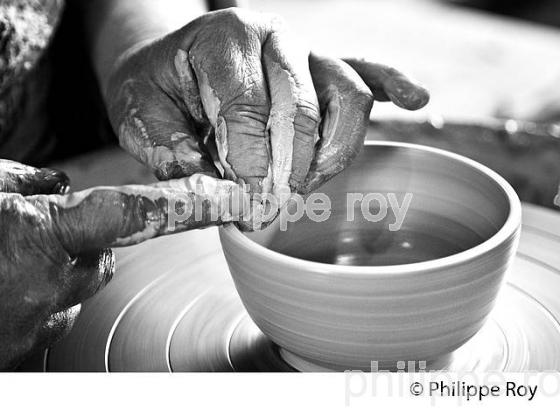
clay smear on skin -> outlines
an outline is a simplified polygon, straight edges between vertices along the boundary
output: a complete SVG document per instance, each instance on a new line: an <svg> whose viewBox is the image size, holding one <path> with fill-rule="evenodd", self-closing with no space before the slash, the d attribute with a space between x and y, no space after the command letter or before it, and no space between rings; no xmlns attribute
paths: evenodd
<svg viewBox="0 0 560 410"><path fill-rule="evenodd" d="M156 170L164 170L168 164L177 163L188 163L189 156L192 156L192 151L189 142L190 137L186 134L181 132L176 132L171 135L170 141L174 143L173 149L162 145L152 145L149 135L143 122L137 115L137 109L131 109L126 120L121 125L119 132L121 136L121 145L136 158Z"/></svg>
<svg viewBox="0 0 560 410"><path fill-rule="evenodd" d="M205 115L203 110L201 97L197 82L188 59L188 53L180 48L177 52L174 63L179 79L183 98L190 110L195 112L189 112L198 122L203 122L205 118Z"/></svg>
<svg viewBox="0 0 560 410"><path fill-rule="evenodd" d="M340 149L344 146L344 141L336 138L336 133L338 129L341 115L341 105L343 98L338 88L334 85L329 85L327 92L328 100L327 111L324 118L323 138L319 140L320 142L320 148L316 153L316 157L314 160L306 181L307 186L315 187L329 178L329 176L336 174L344 168L344 165L350 160L344 149ZM333 158L337 159L333 163Z"/></svg>
<svg viewBox="0 0 560 410"><path fill-rule="evenodd" d="M227 161L228 149L227 132L227 128L225 120L219 114L221 107L221 102L216 92L210 86L207 74L202 70L200 70L198 81L198 90L200 98L208 119L215 131L215 138L217 151L219 160L227 176L232 179L236 180L236 175L231 166ZM186 52L179 49L175 60L178 74L184 87L194 88L185 84L194 81L189 70L184 67L190 63L186 59Z"/></svg>
<svg viewBox="0 0 560 410"><path fill-rule="evenodd" d="M119 127L119 133L120 145L132 155L141 162L147 164L155 170L164 170L167 164L178 162L183 162L178 158L178 154L183 155L190 152L188 141L189 136L180 132L176 132L171 136L171 140L174 144L173 149L162 145L154 145L150 137L146 127L140 116L138 108L135 105L135 100L131 90L134 86L134 80L128 80L123 87L123 93L126 100L126 113L124 118Z"/></svg>
<svg viewBox="0 0 560 410"><path fill-rule="evenodd" d="M269 62L270 72L269 79L271 92L271 110L269 120L270 137L273 162L272 174L273 178L273 192L280 200L280 205L283 205L288 199L291 191L289 185L289 181L292 170L293 146L295 132L294 123L297 110L297 86L291 74L277 63Z"/></svg>
<svg viewBox="0 0 560 410"><path fill-rule="evenodd" d="M297 88L294 80L289 72L276 63L271 63L271 89L275 91L272 95L272 107L267 128L270 132L270 157L274 159L267 175L263 181L263 193L272 191L278 198L290 193L289 180L292 171L293 141L295 133L294 122L297 111L296 107L297 101ZM202 71L199 75L199 87L201 98L209 120L216 130L216 141L220 162L235 178L235 174L227 160L228 148L227 127L223 117L219 116L221 103L215 91L210 87L207 74Z"/></svg>
<svg viewBox="0 0 560 410"><path fill-rule="evenodd" d="M201 98L202 104L206 112L207 117L215 131L215 138L218 158L223 168L226 177L233 180L237 180L237 176L231 165L227 160L229 151L228 144L228 133L226 121L220 114L221 102L216 92L211 86L207 75L203 70L199 70L198 77L198 87ZM252 219L254 224L259 224L263 223L264 208L262 204L255 201L252 204ZM264 193L270 192L272 183L272 170L269 165L269 171L267 177L263 179L262 188ZM176 60L184 60L184 51L179 50ZM184 70L178 70L179 75L184 74Z"/></svg>
<svg viewBox="0 0 560 410"><path fill-rule="evenodd" d="M297 112L297 97L298 88L290 73L275 62L268 63L271 71L269 78L270 83L272 106L266 131L270 133L269 155L270 161L267 175L262 182L262 193L272 192L279 200L281 206L288 201L291 192L289 182L292 170L293 147L295 132L294 123ZM225 176L236 181L237 177L232 167L227 161L228 151L228 133L226 121L220 114L221 101L216 92L211 86L206 72L198 70L198 89L202 103L208 119L215 130L215 136L218 158L224 169ZM175 60L176 69L184 90L193 89L187 84L194 81L188 66L189 62L187 53L183 50L178 50ZM253 206L253 217L256 223L268 222L263 220L264 205L256 202ZM195 63L191 58L190 64L194 67Z"/></svg>
<svg viewBox="0 0 560 410"><path fill-rule="evenodd" d="M180 199L187 195L192 199L197 196L209 202L213 208L219 210L218 219L222 222L228 222L233 221L234 217L229 206L225 206L235 193L241 196L241 188L236 184L230 181L219 180L202 174L195 174L189 178L177 179L155 184L151 186L133 185L118 187L98 187L67 195L59 201L59 206L64 209L69 209L78 206L94 193L101 191L113 191L129 196L139 196L154 203L162 200L169 201L175 199ZM136 232L126 237L117 238L112 245L117 246L131 245L162 234L174 232L176 227L167 225L167 217L168 209L160 210L147 213L144 229Z"/></svg>
<svg viewBox="0 0 560 410"><path fill-rule="evenodd" d="M125 114L119 126L119 141L121 146L137 159L142 162L147 163L148 157L145 149L151 145L148 134L143 122L138 116L138 110L135 105L135 99L132 90L135 86L135 80L128 80L124 82L122 89L122 98L126 98L125 107Z"/></svg>
<svg viewBox="0 0 560 410"><path fill-rule="evenodd" d="M0 177L0 193L3 193L5 190L13 185L24 184L26 179L36 178L41 176L42 171L38 169L8 160L0 160Z"/></svg>
<svg viewBox="0 0 560 410"><path fill-rule="evenodd" d="M337 130L340 117L342 96L337 87L333 85L330 85L327 90L328 100L327 110L324 121L323 138L322 137L319 153L320 157L317 160L316 170L326 171L322 169L328 159L333 158L343 143L335 138L335 134Z"/></svg>

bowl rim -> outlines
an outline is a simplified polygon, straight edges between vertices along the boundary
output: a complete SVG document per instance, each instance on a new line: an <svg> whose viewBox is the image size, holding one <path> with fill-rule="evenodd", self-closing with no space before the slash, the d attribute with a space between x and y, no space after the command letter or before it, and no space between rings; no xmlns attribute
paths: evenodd
<svg viewBox="0 0 560 410"><path fill-rule="evenodd" d="M438 148L417 144L389 141L365 141L363 146L383 146L415 149L443 156L458 161L477 170L490 179L494 181L505 196L509 205L509 211L506 221L495 234L481 243L473 247L455 254L436 259L406 264L388 265L355 266L349 265L338 265L306 260L286 255L270 249L250 239L237 228L233 222L220 226L220 236L225 235L242 247L252 252L260 253L264 257L276 262L293 266L298 269L318 273L346 276L351 275L373 275L414 274L420 272L439 270L468 262L481 256L491 251L510 238L517 232L521 224L521 204L518 196L510 184L500 175L486 166L474 160L458 154Z"/></svg>

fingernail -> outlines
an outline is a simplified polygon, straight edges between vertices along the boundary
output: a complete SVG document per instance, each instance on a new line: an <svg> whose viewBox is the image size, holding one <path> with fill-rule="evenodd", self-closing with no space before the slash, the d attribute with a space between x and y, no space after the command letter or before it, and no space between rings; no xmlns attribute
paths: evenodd
<svg viewBox="0 0 560 410"><path fill-rule="evenodd" d="M428 91L419 85L412 83L407 79L395 79L393 82L393 87L389 87L386 91L391 100L399 107L410 110L416 110L425 106L429 100L429 95Z"/></svg>
<svg viewBox="0 0 560 410"><path fill-rule="evenodd" d="M48 185L52 185L52 188L50 188L50 193L55 194L59 194L63 195L69 192L70 186L70 181L68 177L64 172L47 168L43 168L41 171L41 177L46 185L47 190Z"/></svg>
<svg viewBox="0 0 560 410"><path fill-rule="evenodd" d="M70 186L66 183L62 182L58 182L53 189L53 194L55 194L64 195L68 193L70 189Z"/></svg>

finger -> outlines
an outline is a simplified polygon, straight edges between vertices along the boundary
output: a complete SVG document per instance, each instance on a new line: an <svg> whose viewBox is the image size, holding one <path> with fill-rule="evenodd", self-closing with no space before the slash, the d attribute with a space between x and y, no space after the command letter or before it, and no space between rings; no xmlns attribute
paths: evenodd
<svg viewBox="0 0 560 410"><path fill-rule="evenodd" d="M148 83L130 81L124 86L118 99L119 109L113 107L110 111L116 113L116 123L120 124L118 130L120 145L143 163L151 167L158 178L164 180L192 176L195 172L217 177L219 173L204 146L202 137L199 137L196 123L187 110L181 110L177 102L172 100L170 96L160 90L152 90L153 85ZM143 96L150 95L149 101Z"/></svg>
<svg viewBox="0 0 560 410"><path fill-rule="evenodd" d="M375 100L380 101L392 101L395 105L408 110L416 110L425 106L429 101L429 93L425 88L411 80L394 68L357 59L343 59L348 64L357 72L373 93Z"/></svg>
<svg viewBox="0 0 560 410"><path fill-rule="evenodd" d="M62 196L41 196L27 197L43 214L51 216L51 224L56 237L70 255L77 255L88 251L110 247L131 245L159 236L231 221L240 217L243 208L237 204L244 198L244 188L232 182L197 174L189 178L171 180L148 186L99 187Z"/></svg>
<svg viewBox="0 0 560 410"><path fill-rule="evenodd" d="M69 178L61 171L45 168L40 169L25 165L9 160L0 160L0 192L13 193L19 193L23 195L48 194L65 194L69 189Z"/></svg>
<svg viewBox="0 0 560 410"><path fill-rule="evenodd" d="M352 68L341 60L311 54L309 61L314 84L318 96L322 114L321 137L317 145L314 158L304 186L301 191L307 193L314 190L344 169L356 156L361 150L366 133L369 120L369 116L373 103L373 97L371 91Z"/></svg>
<svg viewBox="0 0 560 410"><path fill-rule="evenodd" d="M48 319L38 332L37 339L41 341L37 347L46 348L58 341L69 333L78 317L81 310L81 305L79 304L49 315Z"/></svg>
<svg viewBox="0 0 560 410"><path fill-rule="evenodd" d="M112 279L115 269L115 257L114 252L110 249L103 249L103 250L84 253L80 254L75 260L74 267L66 277L64 289L60 293L58 305L61 309L64 309L82 302L94 295L103 288Z"/></svg>
<svg viewBox="0 0 560 410"><path fill-rule="evenodd" d="M269 151L266 130L270 104L266 89L260 58L261 34L257 23L245 20L251 18L240 11L232 11L218 13L213 18L219 20L201 28L194 43L185 46L184 50L178 51L188 53L188 61L195 75L204 111L210 123L215 130L215 139L218 156L226 178L248 184L254 193L269 192L271 185L271 170L269 166ZM215 30L221 26L225 30ZM256 29L247 30L249 26Z"/></svg>
<svg viewBox="0 0 560 410"><path fill-rule="evenodd" d="M0 351L0 370L10 370L15 369L27 359L51 346L63 338L69 333L76 321L81 310L81 305L77 305L70 308L62 310L58 312L46 315L44 318L36 318L32 328L23 336L19 337L15 340L5 339Z"/></svg>
<svg viewBox="0 0 560 410"><path fill-rule="evenodd" d="M263 47L264 68L271 97L271 108L269 122L272 157L273 193L280 198L289 196L290 192L298 191L301 187L309 170L314 151L315 141L318 136L319 112L319 105L310 73L308 57L309 53L300 49L280 26L270 33Z"/></svg>
<svg viewBox="0 0 560 410"><path fill-rule="evenodd" d="M46 349L68 335L79 316L81 309L81 305L79 304L51 314L39 329L34 338L33 348L30 353Z"/></svg>

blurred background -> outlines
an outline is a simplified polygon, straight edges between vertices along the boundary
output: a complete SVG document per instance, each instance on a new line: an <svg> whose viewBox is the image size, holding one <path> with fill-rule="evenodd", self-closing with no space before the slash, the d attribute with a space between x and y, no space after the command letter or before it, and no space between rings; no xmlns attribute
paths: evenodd
<svg viewBox="0 0 560 410"><path fill-rule="evenodd" d="M417 113L418 117L441 115L448 119L469 120L491 117L502 117L543 121L560 120L560 2L556 0L525 1L521 0L302 0L251 0L244 2L253 9L275 12L285 17L294 29L314 50L338 56L358 56L395 66L416 78L430 89L433 97L427 109ZM373 111L374 116L411 116L385 104L379 105Z"/></svg>

